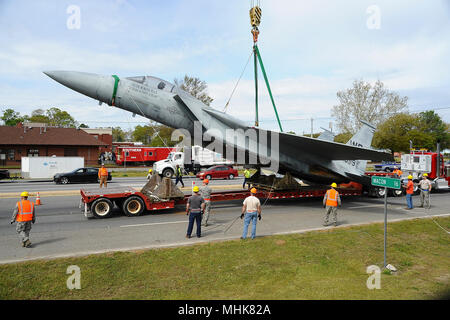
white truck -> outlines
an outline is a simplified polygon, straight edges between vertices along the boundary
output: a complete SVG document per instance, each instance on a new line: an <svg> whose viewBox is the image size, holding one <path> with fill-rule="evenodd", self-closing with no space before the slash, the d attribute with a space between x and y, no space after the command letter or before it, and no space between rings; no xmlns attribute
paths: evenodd
<svg viewBox="0 0 450 320"><path fill-rule="evenodd" d="M191 154L191 160L185 161L185 152L171 152L166 159L154 163L153 167L153 171L166 177L172 177L175 173L176 165L179 165L185 173L193 172L195 174L203 168L218 165L231 165L234 163L229 160L223 159L221 154L212 151L201 147L202 146L194 146L190 148Z"/></svg>

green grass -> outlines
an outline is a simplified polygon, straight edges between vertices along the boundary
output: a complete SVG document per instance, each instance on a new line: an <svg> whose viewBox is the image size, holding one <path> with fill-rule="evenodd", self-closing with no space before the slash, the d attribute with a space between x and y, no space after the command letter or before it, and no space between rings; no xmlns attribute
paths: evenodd
<svg viewBox="0 0 450 320"><path fill-rule="evenodd" d="M83 257L21 263L0 266L0 299L431 299L439 297L450 289L450 237L429 219L390 223L388 229L388 262L398 268L397 273L381 272L381 290L369 290L366 286L368 276L365 269L371 265L381 265L383 260L383 224L289 235L261 237L254 240L236 240L195 245L183 247L94 255ZM66 286L67 277L66 270L69 265L78 265L81 270L81 290L68 290ZM450 229L450 218L439 218L439 222L445 229Z"/></svg>
<svg viewBox="0 0 450 320"><path fill-rule="evenodd" d="M148 170L146 171L133 171L129 170L131 171L112 171L111 174L112 177L146 177L148 174Z"/></svg>

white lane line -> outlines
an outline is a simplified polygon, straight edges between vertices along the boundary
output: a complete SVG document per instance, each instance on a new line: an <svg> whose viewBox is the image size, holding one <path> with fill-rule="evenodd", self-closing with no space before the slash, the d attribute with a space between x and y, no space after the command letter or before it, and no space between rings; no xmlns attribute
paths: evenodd
<svg viewBox="0 0 450 320"><path fill-rule="evenodd" d="M351 209L364 208L379 207L384 206L384 204L380 204L376 205L372 205L358 206L345 208L347 209Z"/></svg>
<svg viewBox="0 0 450 320"><path fill-rule="evenodd" d="M150 226L155 225L172 224L182 223L186 223L188 221L177 221L173 222L169 222L153 223L143 224L127 225L119 226L122 228L133 227Z"/></svg>

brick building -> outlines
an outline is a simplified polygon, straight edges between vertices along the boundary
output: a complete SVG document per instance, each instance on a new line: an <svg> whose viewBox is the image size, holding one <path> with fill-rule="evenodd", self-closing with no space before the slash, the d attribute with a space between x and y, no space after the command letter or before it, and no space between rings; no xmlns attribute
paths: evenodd
<svg viewBox="0 0 450 320"><path fill-rule="evenodd" d="M64 128L48 127L44 124L29 124L20 124L16 127L6 126L0 126L0 165L4 166L21 165L21 157L46 156L72 156L85 157L85 166L90 166L97 165L100 152L100 148L104 148L109 145L103 142L82 130L73 128Z"/></svg>
<svg viewBox="0 0 450 320"><path fill-rule="evenodd" d="M100 153L105 152L111 152L112 150L113 141L112 134L112 128L82 128L80 129L86 132L101 142L105 143L106 146L101 146L100 149Z"/></svg>

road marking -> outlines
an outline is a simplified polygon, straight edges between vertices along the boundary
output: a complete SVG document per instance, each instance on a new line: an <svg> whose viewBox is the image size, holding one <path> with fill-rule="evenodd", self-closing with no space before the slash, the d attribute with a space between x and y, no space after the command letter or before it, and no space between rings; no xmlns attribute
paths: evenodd
<svg viewBox="0 0 450 320"><path fill-rule="evenodd" d="M129 225L119 226L122 228L133 227L150 226L157 225L172 224L185 223L188 221L176 221L174 222L167 222L155 223L141 224Z"/></svg>
<svg viewBox="0 0 450 320"><path fill-rule="evenodd" d="M377 205L371 205L359 206L344 208L342 209L351 209L366 208L377 207L384 206L384 204L381 204Z"/></svg>

